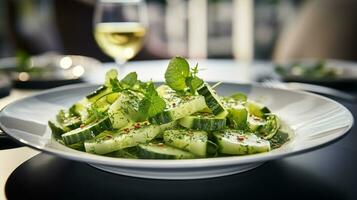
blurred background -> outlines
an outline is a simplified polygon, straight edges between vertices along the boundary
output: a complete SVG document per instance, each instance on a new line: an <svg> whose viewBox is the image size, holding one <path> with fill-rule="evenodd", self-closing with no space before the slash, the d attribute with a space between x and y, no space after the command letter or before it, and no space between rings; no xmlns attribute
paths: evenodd
<svg viewBox="0 0 357 200"><path fill-rule="evenodd" d="M176 54L194 58L232 58L246 60L256 59L261 60L281 60L301 58L334 58L352 60L357 60L357 25L357 1L351 0L314 0L310 1L298 0L154 0L147 0L149 27L143 49L132 60L169 58ZM14 56L19 49L35 56L49 51L63 54L75 54L93 57L105 62L114 61L103 53L96 43L93 34L93 16L96 0L1 0L0 5L0 57L7 57Z"/></svg>

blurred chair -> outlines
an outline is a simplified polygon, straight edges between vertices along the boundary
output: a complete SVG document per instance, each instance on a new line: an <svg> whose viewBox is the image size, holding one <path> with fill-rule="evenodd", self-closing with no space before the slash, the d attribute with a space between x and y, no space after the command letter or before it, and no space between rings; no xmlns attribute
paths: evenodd
<svg viewBox="0 0 357 200"><path fill-rule="evenodd" d="M277 61L284 61L305 58L331 58L351 60L357 60L357 1L353 0L316 0L312 1L305 1L297 15L296 20L288 24L282 32L277 42L273 58Z"/></svg>

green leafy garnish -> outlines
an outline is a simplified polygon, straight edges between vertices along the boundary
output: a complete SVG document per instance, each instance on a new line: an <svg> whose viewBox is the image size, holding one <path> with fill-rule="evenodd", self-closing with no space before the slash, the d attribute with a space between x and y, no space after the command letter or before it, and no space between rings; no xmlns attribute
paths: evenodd
<svg viewBox="0 0 357 200"><path fill-rule="evenodd" d="M177 91L181 91L187 88L187 86L185 82L186 79L189 75L190 70L188 62L184 58L180 57L174 57L174 58L170 60L168 67L165 73L165 80L168 85L173 89Z"/></svg>
<svg viewBox="0 0 357 200"><path fill-rule="evenodd" d="M90 117L83 123L87 125L88 124L92 123L92 122L103 118L107 115L106 112L107 111L102 111L96 104L92 104L90 108L88 110L88 114Z"/></svg>
<svg viewBox="0 0 357 200"><path fill-rule="evenodd" d="M121 80L121 83L129 87L133 87L137 82L138 81L137 78L137 74L136 72L132 72L128 74Z"/></svg>
<svg viewBox="0 0 357 200"><path fill-rule="evenodd" d="M165 110L166 104L165 102L158 94L153 83L151 82L149 82L146 88L145 96L143 100L140 101L139 106L139 118L143 120L148 118L151 117L152 117L161 112Z"/></svg>
<svg viewBox="0 0 357 200"><path fill-rule="evenodd" d="M197 89L204 83L202 79L197 76L198 72L198 65L190 69L188 62L184 58L180 57L176 57L172 59L171 59L169 63L168 67L165 73L165 80L168 85L174 90L180 92L185 91L188 87L190 94L195 94Z"/></svg>
<svg viewBox="0 0 357 200"><path fill-rule="evenodd" d="M164 110L166 106L165 102L158 94L153 83L152 82L144 83L138 80L136 72L132 72L128 74L120 81L117 78L117 74L116 70L110 70L106 76L106 84L108 81L113 92L117 92L130 91L140 93L145 97L140 101L139 106L138 117L140 121L143 121L150 117L154 116Z"/></svg>
<svg viewBox="0 0 357 200"><path fill-rule="evenodd" d="M114 86L113 85L114 83L116 87L119 81L117 77L118 77L118 73L117 70L113 69L110 69L110 70L106 72L105 79L105 83L104 85L108 87Z"/></svg>

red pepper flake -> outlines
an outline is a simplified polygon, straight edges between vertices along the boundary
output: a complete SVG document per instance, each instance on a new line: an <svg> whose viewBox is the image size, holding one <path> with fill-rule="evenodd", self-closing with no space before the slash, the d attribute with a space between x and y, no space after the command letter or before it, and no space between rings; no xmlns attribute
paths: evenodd
<svg viewBox="0 0 357 200"><path fill-rule="evenodd" d="M124 131L126 133L130 132L129 131L129 128L125 128Z"/></svg>
<svg viewBox="0 0 357 200"><path fill-rule="evenodd" d="M158 143L157 145L161 147L165 146L164 145L163 143Z"/></svg>
<svg viewBox="0 0 357 200"><path fill-rule="evenodd" d="M140 123L136 123L138 124L135 124L134 128L137 129L141 128L141 127Z"/></svg>
<svg viewBox="0 0 357 200"><path fill-rule="evenodd" d="M242 141L246 138L243 136L237 136L237 139L240 141Z"/></svg>
<svg viewBox="0 0 357 200"><path fill-rule="evenodd" d="M85 124L81 124L80 127L80 128L84 128Z"/></svg>

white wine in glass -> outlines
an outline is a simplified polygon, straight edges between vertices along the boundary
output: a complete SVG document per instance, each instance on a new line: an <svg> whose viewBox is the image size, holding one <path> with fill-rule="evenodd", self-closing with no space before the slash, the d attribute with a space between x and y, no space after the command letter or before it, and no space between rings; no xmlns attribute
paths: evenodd
<svg viewBox="0 0 357 200"><path fill-rule="evenodd" d="M96 8L94 33L96 41L100 47L106 54L114 59L118 64L122 64L134 57L139 52L142 47L147 30L147 23L145 2L141 1L119 1L121 0L113 1L103 0L98 3Z"/></svg>

